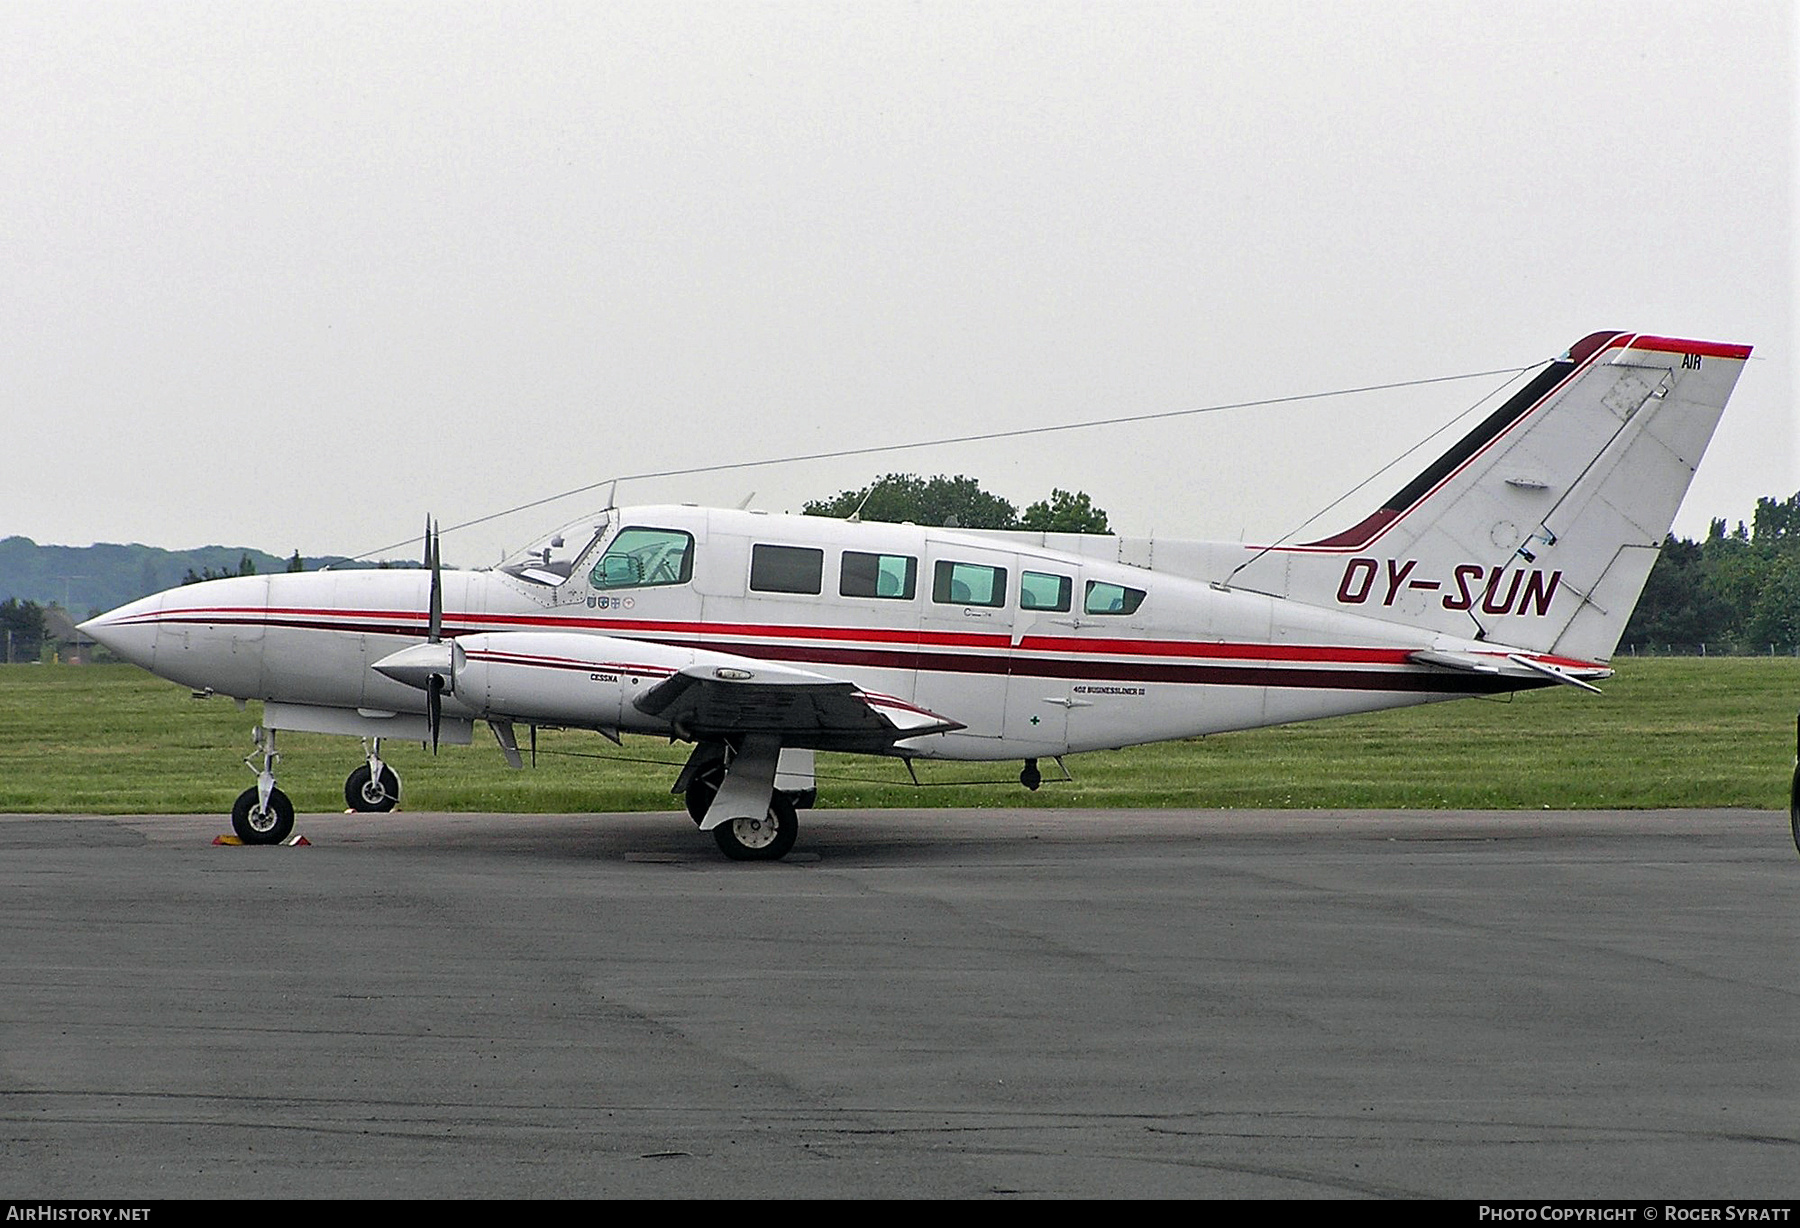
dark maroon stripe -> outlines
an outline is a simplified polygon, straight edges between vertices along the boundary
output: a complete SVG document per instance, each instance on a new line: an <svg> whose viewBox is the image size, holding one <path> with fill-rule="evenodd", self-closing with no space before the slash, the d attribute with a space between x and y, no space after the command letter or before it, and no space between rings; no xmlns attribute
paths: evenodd
<svg viewBox="0 0 1800 1228"><path fill-rule="evenodd" d="M841 665L918 672L1263 687L1468 695L1499 694L1554 685L1553 679L1524 679L1458 672L1434 672L1122 662L990 655L766 644L729 644L658 637L647 642L718 652L723 651L748 658L822 665ZM370 634L394 634L417 639L417 627L385 632L378 626L323 622L298 624L284 621L280 626ZM176 621L262 625L261 619L230 620L215 618ZM446 628L446 636L478 632L453 632ZM590 669L599 667L578 665L565 668Z"/></svg>
<svg viewBox="0 0 1800 1228"><path fill-rule="evenodd" d="M1528 384L1429 466L1382 506L1398 515L1408 509L1466 461L1518 421L1575 369L1576 364L1571 362L1553 362Z"/></svg>
<svg viewBox="0 0 1800 1228"><path fill-rule="evenodd" d="M733 647L743 657L822 665L829 664L939 673L1002 674L1016 677L1132 681L1260 687L1454 694L1496 694L1555 685L1553 680L1513 678L1473 673L1213 665L1186 665L1157 662L1128 663L1059 658L1007 658L970 655L786 646L758 644ZM712 646L691 642L677 646L707 648Z"/></svg>
<svg viewBox="0 0 1800 1228"><path fill-rule="evenodd" d="M277 619L260 616L229 617L211 614L191 616L164 615L150 621L153 625L182 624L217 626L250 626L344 632L354 634L386 635L421 640L423 628L416 624L384 623L361 620L354 622L302 619ZM453 629L446 626L443 633L447 638L476 632L469 629ZM132 625L146 625L140 622Z"/></svg>
<svg viewBox="0 0 1800 1228"><path fill-rule="evenodd" d="M576 672L601 672L663 678L672 676L679 671L666 667L624 663L584 662L566 659L530 658L514 654L499 654L487 652L475 652L467 654L469 660L491 665L508 665Z"/></svg>

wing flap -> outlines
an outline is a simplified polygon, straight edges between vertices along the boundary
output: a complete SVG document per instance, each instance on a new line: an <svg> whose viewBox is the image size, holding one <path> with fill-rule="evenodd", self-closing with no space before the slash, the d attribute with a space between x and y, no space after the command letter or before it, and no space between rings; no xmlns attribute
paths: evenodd
<svg viewBox="0 0 1800 1228"><path fill-rule="evenodd" d="M638 711L669 722L683 737L700 739L757 733L779 734L784 745L832 749L884 750L900 739L963 728L962 724L895 698L866 693L847 680L748 659L739 664L700 663L680 670L632 701Z"/></svg>

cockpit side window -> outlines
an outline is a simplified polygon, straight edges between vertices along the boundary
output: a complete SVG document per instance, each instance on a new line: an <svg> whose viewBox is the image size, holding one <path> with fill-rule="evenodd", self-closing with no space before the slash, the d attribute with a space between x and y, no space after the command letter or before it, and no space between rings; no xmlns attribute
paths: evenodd
<svg viewBox="0 0 1800 1228"><path fill-rule="evenodd" d="M749 585L753 591L800 594L820 594L822 589L823 550L815 548L762 544L752 546L752 558Z"/></svg>
<svg viewBox="0 0 1800 1228"><path fill-rule="evenodd" d="M694 542L692 535L683 531L640 527L623 528L590 572L589 584L600 591L688 583L692 577Z"/></svg>

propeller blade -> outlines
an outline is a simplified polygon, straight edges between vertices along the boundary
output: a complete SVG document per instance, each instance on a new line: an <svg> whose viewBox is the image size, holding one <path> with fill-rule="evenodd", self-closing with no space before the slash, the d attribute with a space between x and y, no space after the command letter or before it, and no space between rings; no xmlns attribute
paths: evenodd
<svg viewBox="0 0 1800 1228"><path fill-rule="evenodd" d="M441 696L445 684L442 676L434 673L427 678L427 695L428 719L433 755L437 753L439 742L441 719Z"/></svg>
<svg viewBox="0 0 1800 1228"><path fill-rule="evenodd" d="M431 573L428 630L428 643L440 642L442 627L442 584L439 536L435 522L428 521L426 556L426 564Z"/></svg>

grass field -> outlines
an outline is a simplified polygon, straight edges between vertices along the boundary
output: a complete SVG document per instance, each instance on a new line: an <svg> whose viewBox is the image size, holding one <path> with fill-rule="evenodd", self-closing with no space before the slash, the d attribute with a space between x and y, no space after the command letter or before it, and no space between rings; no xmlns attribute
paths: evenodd
<svg viewBox="0 0 1800 1228"><path fill-rule="evenodd" d="M836 808L922 805L1459 808L1785 807L1794 754L1795 711L1800 702L1800 659L1716 658L1624 660L1600 697L1559 687L1502 700L1472 700L1069 758L1073 784L1051 779L1034 795L1017 786L1015 764L921 764L922 789L912 786L898 762L821 755L819 806ZM132 666L0 666L0 812L162 813L223 812L254 777L241 763L260 709L216 698L202 702ZM383 744L384 756L401 775L406 809L577 812L675 809L668 787L688 748L634 737L621 749L593 734L544 732L537 770L509 771L482 727L473 747L445 747L437 758L413 744ZM362 758L353 739L283 733L280 781L301 812L342 809L342 779Z"/></svg>

